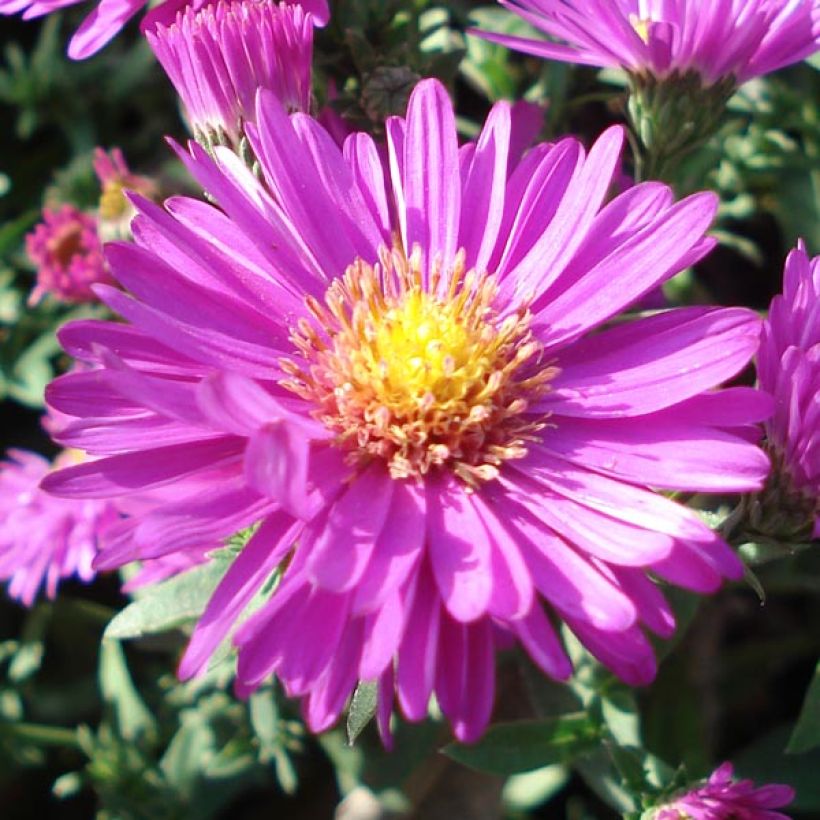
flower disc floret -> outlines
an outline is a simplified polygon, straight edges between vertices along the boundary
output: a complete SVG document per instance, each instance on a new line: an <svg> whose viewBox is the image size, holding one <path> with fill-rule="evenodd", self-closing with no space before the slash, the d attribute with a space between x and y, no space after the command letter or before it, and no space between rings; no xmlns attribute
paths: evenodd
<svg viewBox="0 0 820 820"><path fill-rule="evenodd" d="M359 259L328 288L324 306L312 298L306 302L316 324L303 320L292 339L306 360L304 368L292 361L285 364L295 378L284 384L319 407L315 415L337 435L337 444L350 451L353 462L366 463L374 457L385 460L394 479L425 475L434 467L447 465L468 485L496 477L501 462L526 455L526 443L543 423L521 418L531 401L544 393L556 369L536 367L540 346L529 329L529 314L526 304L502 320L492 306L498 287L493 277L466 270L464 252L457 255L453 269L444 278L436 267L428 287L424 286L419 248L408 260L401 252L382 249L380 265L371 266Z"/></svg>

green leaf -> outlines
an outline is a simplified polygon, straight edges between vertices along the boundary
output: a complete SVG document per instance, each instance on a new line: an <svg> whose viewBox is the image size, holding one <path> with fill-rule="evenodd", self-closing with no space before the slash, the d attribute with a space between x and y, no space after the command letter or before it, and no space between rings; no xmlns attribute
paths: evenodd
<svg viewBox="0 0 820 820"><path fill-rule="evenodd" d="M601 741L601 730L585 712L561 716L557 718L496 724L489 729L478 743L468 746L451 742L442 751L456 761L480 771L506 776L541 768L547 765L570 762L576 758L597 748Z"/></svg>
<svg viewBox="0 0 820 820"><path fill-rule="evenodd" d="M528 811L548 801L564 787L569 778L569 772L567 768L559 764L555 764L522 774L511 776L504 785L502 796L503 801L506 808L513 811Z"/></svg>
<svg viewBox="0 0 820 820"><path fill-rule="evenodd" d="M208 563L149 588L136 600L115 616L108 625L104 634L104 638L127 639L169 630L201 615L213 592L230 565L230 557L219 554L210 559Z"/></svg>
<svg viewBox="0 0 820 820"><path fill-rule="evenodd" d="M196 782L200 779L209 763L215 756L215 735L204 715L195 710L186 710L181 715L181 726L171 741L159 765L169 783L184 795L190 795Z"/></svg>
<svg viewBox="0 0 820 820"><path fill-rule="evenodd" d="M801 712L786 749L787 753L796 754L802 754L820 746L820 663L819 661L806 694Z"/></svg>
<svg viewBox="0 0 820 820"><path fill-rule="evenodd" d="M141 699L132 681L121 644L117 641L109 639L101 641L100 651L99 680L102 698L114 708L120 735L126 740L134 740L141 736L155 733L157 728L153 716Z"/></svg>
<svg viewBox="0 0 820 820"><path fill-rule="evenodd" d="M377 712L378 684L374 681L367 682L362 681L357 686L352 699L347 718L347 732L348 742L351 746Z"/></svg>

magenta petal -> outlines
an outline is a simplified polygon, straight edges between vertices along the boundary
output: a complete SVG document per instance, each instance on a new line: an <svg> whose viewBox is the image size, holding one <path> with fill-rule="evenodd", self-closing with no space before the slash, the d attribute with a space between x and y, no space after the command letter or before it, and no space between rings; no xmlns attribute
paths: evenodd
<svg viewBox="0 0 820 820"><path fill-rule="evenodd" d="M403 189L405 198L406 228L403 245L409 254L417 243L425 254L427 274L438 258L445 270L451 266L455 256L461 206L456 128L452 104L443 86L437 80L424 80L415 87L408 104L404 150Z"/></svg>
<svg viewBox="0 0 820 820"><path fill-rule="evenodd" d="M664 313L617 327L579 342L561 352L556 363L560 372L551 385L553 389L539 403L538 410L553 411L561 415L606 418L647 414L690 398L737 374L757 349L761 322L754 312L739 308L725 309L685 308Z"/></svg>
<svg viewBox="0 0 820 820"><path fill-rule="evenodd" d="M356 673L363 640L361 623L355 623L347 630L340 643L334 661L327 669L322 679L310 693L304 711L308 725L313 732L322 732L336 722L348 698L351 694L357 682Z"/></svg>
<svg viewBox="0 0 820 820"><path fill-rule="evenodd" d="M48 492L67 498L99 498L115 496L162 486L203 469L237 461L242 451L242 441L235 437L225 436L189 444L175 445L115 456L66 468L50 474L43 480L42 487Z"/></svg>
<svg viewBox="0 0 820 820"><path fill-rule="evenodd" d="M604 664L613 671L627 684L633 686L642 686L653 682L657 669L657 665L651 645L640 629L635 627L619 632L600 632L586 624L567 619L568 625L590 652Z"/></svg>
<svg viewBox="0 0 820 820"><path fill-rule="evenodd" d="M533 661L548 675L558 680L568 680L572 673L572 665L561 642L543 611L539 602L535 601L529 613L522 619L516 621L510 625Z"/></svg>
<svg viewBox="0 0 820 820"><path fill-rule="evenodd" d="M457 739L465 743L475 742L484 731L489 720L494 700L494 658L491 625L487 618L472 624L458 623L445 615L442 623L439 650L439 662L436 680L436 695L443 712L451 722Z"/></svg>
<svg viewBox="0 0 820 820"><path fill-rule="evenodd" d="M535 323L550 345L563 345L611 317L681 269L680 264L692 246L700 240L714 218L718 199L712 194L696 194L674 205L653 223L613 249L607 257L597 264L567 290L545 304L535 317Z"/></svg>
<svg viewBox="0 0 820 820"><path fill-rule="evenodd" d="M504 620L514 620L522 617L530 611L533 602L534 588L529 569L516 544L514 535L505 528L495 511L484 501L480 495L476 493L471 499L473 507L492 540L492 566L493 588L488 611L495 617Z"/></svg>
<svg viewBox="0 0 820 820"><path fill-rule="evenodd" d="M393 748L393 735L390 728L390 722L393 706L393 698L395 686L395 673L392 665L385 670L379 681L378 692L378 700L376 716L379 735L386 750L390 752Z"/></svg>
<svg viewBox="0 0 820 820"><path fill-rule="evenodd" d="M546 599L563 614L569 614L604 630L624 630L635 622L637 614L633 604L615 585L604 577L589 561L575 552L561 539L554 535L539 522L513 503L507 503L509 520L520 533L519 547L531 573L534 584Z"/></svg>
<svg viewBox="0 0 820 820"><path fill-rule="evenodd" d="M353 608L354 612L369 612L381 605L391 593L404 583L421 559L426 535L426 501L423 489L408 482L396 482L389 511L368 563L356 587Z"/></svg>
<svg viewBox="0 0 820 820"><path fill-rule="evenodd" d="M311 549L308 571L315 582L325 589L337 592L346 592L356 585L367 568L370 558L387 518L395 484L380 465L373 465L364 472L358 475L332 506L324 526Z"/></svg>
<svg viewBox="0 0 820 820"><path fill-rule="evenodd" d="M348 471L339 452L320 445L312 445L305 428L313 429L308 418L303 424L290 416L267 422L249 438L245 456L245 474L250 486L280 504L293 515L306 521L311 519L335 497Z"/></svg>
<svg viewBox="0 0 820 820"><path fill-rule="evenodd" d="M477 141L474 155L464 182L462 197L465 203L470 203L470 219L462 219L459 229L459 248L464 248L467 255L467 264L479 271L487 271L495 247L503 215L511 130L510 103L500 102L495 104Z"/></svg>
<svg viewBox="0 0 820 820"><path fill-rule="evenodd" d="M402 710L410 721L419 721L426 717L434 683L438 652L439 628L441 613L439 598L429 571L425 566L420 577L400 648L397 679L397 693Z"/></svg>
<svg viewBox="0 0 820 820"><path fill-rule="evenodd" d="M287 628L287 618L290 614L289 609L282 609L277 623L270 622L265 629L271 632L281 632L279 643L281 650L281 657L276 670L291 696L300 696L308 692L331 663L338 646L346 640L346 636L351 630L348 620L349 596L329 592L320 588L312 588L298 620L299 629ZM251 679L260 679L264 673L248 667L246 674ZM307 635L321 635L321 640L306 640Z"/></svg>
<svg viewBox="0 0 820 820"><path fill-rule="evenodd" d="M390 596L378 611L366 617L365 624L366 639L359 669L359 677L363 680L375 680L384 672L397 652L403 634L410 596L396 592Z"/></svg>
<svg viewBox="0 0 820 820"><path fill-rule="evenodd" d="M487 611L492 592L491 545L489 536L462 486L449 475L436 482L428 480L427 487L429 553L434 574L444 604L456 620L466 622L477 619Z"/></svg>
<svg viewBox="0 0 820 820"><path fill-rule="evenodd" d="M624 419L580 419L564 417L556 427L544 430L544 447L574 463L634 482L655 487L693 491L736 492L760 489L769 471L769 459L758 447L736 436L683 421L676 424L654 415Z"/></svg>

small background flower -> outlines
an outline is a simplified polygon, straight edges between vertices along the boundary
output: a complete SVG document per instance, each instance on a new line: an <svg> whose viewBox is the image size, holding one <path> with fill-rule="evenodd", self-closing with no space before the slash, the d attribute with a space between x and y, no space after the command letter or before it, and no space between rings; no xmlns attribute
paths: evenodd
<svg viewBox="0 0 820 820"><path fill-rule="evenodd" d="M706 783L685 793L652 814L653 820L681 820L686 817L695 820L780 820L789 820L788 815L773 810L785 807L794 800L795 790L788 786L775 784L756 787L751 780L734 780L733 764L726 762L713 772Z"/></svg>
<svg viewBox="0 0 820 820"><path fill-rule="evenodd" d="M127 22L142 10L147 4L146 0L100 0L99 4L85 19L70 40L68 54L72 59L81 60L94 55L116 36ZM24 19L34 19L79 3L83 0L0 0L0 14L12 15L22 12ZM158 23L170 24L180 10L189 7L199 9L211 4L213 0L164 0L147 13L142 24L143 29L149 29ZM298 4L311 12L316 23L320 25L326 24L329 18L328 0L300 0ZM282 0L286 3L296 3L296 0Z"/></svg>
<svg viewBox="0 0 820 820"><path fill-rule="evenodd" d="M515 49L546 58L602 67L621 67L635 74L647 74L660 78L673 74L697 73L707 86L729 77L736 84L804 59L820 49L820 7L815 0L729 0L725 3L706 0L525 0L498 0L501 4L560 42L550 42L479 32L484 36Z"/></svg>
<svg viewBox="0 0 820 820"><path fill-rule="evenodd" d="M783 293L773 299L764 327L758 358L758 378L761 387L775 397L775 413L766 426L767 445L774 459L776 470L768 487L773 498L760 501L768 510L759 512L760 516L773 515L775 520L756 522L760 527L787 540L820 536L820 436L817 431L820 420L820 256L810 258L802 240L787 258L783 278Z"/></svg>
<svg viewBox="0 0 820 820"><path fill-rule="evenodd" d="M74 303L97 301L91 286L97 283L113 283L102 254L102 246L97 230L97 219L91 214L82 212L72 205L64 204L55 208L47 206L43 211L43 220L26 238L26 250L31 260L37 267L37 282L28 300L30 305L36 304L48 295L61 302Z"/></svg>
<svg viewBox="0 0 820 820"><path fill-rule="evenodd" d="M8 594L28 607L32 605L39 590L43 588L48 598L55 598L59 582L70 576L88 582L96 575L92 565L105 531L121 517L110 502L89 500L73 504L39 489L40 482L50 471L77 462L78 455L69 451L60 454L53 462L35 453L12 449L0 466L0 579L8 582Z"/></svg>

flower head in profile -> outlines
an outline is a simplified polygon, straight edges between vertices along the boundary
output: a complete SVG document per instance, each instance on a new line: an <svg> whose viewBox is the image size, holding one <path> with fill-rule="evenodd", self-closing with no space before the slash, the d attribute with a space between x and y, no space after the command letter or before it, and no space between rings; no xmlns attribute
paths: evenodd
<svg viewBox="0 0 820 820"><path fill-rule="evenodd" d="M135 211L125 194L126 190L135 191L148 198L156 198L158 191L156 183L150 178L133 173L129 168L121 149L115 148L108 151L98 147L94 150L93 167L101 187L101 193L98 211L98 233L103 241L128 238L130 234L129 225Z"/></svg>
<svg viewBox="0 0 820 820"><path fill-rule="evenodd" d="M45 587L46 596L54 599L60 580L74 576L88 582L96 575L92 565L103 533L120 517L110 501L84 500L78 502L56 497L39 488L39 483L50 471L76 462L78 455L70 451L63 452L52 462L35 453L21 450L10 450L6 460L0 463L0 580L8 581L8 595L31 607L40 588Z"/></svg>
<svg viewBox="0 0 820 820"><path fill-rule="evenodd" d="M125 322L80 321L60 331L65 349L98 369L60 377L48 388L48 402L75 417L58 438L89 451L97 460L49 476L44 486L69 498L124 497L162 487L164 502L129 521L98 557L101 568L176 552L259 525L216 590L194 633L179 670L184 678L204 671L215 648L231 633L238 648L237 691L250 693L273 673L302 704L310 727L318 732L335 722L358 680L378 681L380 724L385 731L395 697L408 720L424 719L433 692L459 739L473 740L483 732L493 707L495 639L505 632L550 676L566 680L572 667L553 624L560 619L606 665L630 685L650 682L657 668L647 631L669 637L676 623L657 579L706 594L743 571L733 551L692 512L653 490L735 492L760 488L768 471L767 457L748 440L747 427L770 413L768 397L747 388L716 389L745 366L757 347L761 321L748 310L693 307L606 327L611 318L709 251L715 196L702 193L677 202L664 184L640 183L607 202L624 137L619 127L605 132L588 152L572 137L524 151L531 129L506 102L496 104L476 141L459 147L452 104L440 83L426 79L414 89L405 118L388 119L386 158L367 134L353 133L341 147L312 117L288 113L274 94L260 92L255 122L246 128L261 173L258 178L227 148L181 152L194 176L222 208L187 198L171 198L164 208L139 200L133 242L109 245L109 261L125 291L99 286L99 295ZM278 567L284 574L270 600L237 627L241 614Z"/></svg>
<svg viewBox="0 0 820 820"><path fill-rule="evenodd" d="M44 296L49 295L60 302L77 303L96 301L96 297L91 287L96 283L113 281L108 272L97 230L97 222L93 215L81 211L71 204L64 204L58 208L46 207L43 211L43 219L26 238L26 248L28 256L37 267L37 282L28 300L30 305L37 304Z"/></svg>
<svg viewBox="0 0 820 820"><path fill-rule="evenodd" d="M787 815L773 810L787 806L794 798L794 791L790 786L774 784L758 787L750 780L733 781L733 764L726 762L713 772L706 782L656 810L651 820L789 820Z"/></svg>
<svg viewBox="0 0 820 820"><path fill-rule="evenodd" d="M817 430L820 417L820 255L810 259L803 241L788 256L784 270L783 293L774 298L763 330L757 362L759 386L775 397L775 413L766 425L766 444L773 459L774 469L765 493L758 499L760 508L755 511L755 524L776 537L803 539L820 537L820 437Z"/></svg>
<svg viewBox="0 0 820 820"><path fill-rule="evenodd" d="M502 4L557 41L545 41L479 32L482 36L521 51L550 59L604 67L620 67L635 75L647 75L658 78L695 72L706 87L727 79L738 85L750 79L804 59L820 49L820 4L814 0L626 0L499 0Z"/></svg>
<svg viewBox="0 0 820 820"><path fill-rule="evenodd" d="M310 105L313 26L311 17L298 5L277 4L269 0L241 0L237 2L219 2L197 10L188 6L168 25L158 24L146 32L148 41L181 98L194 134L202 142L227 141L237 147L243 133L243 122L253 119L256 90L263 87L275 93L289 110L307 111Z"/></svg>
<svg viewBox="0 0 820 820"><path fill-rule="evenodd" d="M146 0L101 0L83 21L69 43L68 54L72 59L81 60L92 56L109 43L133 17L139 13L147 4ZM222 5L225 0L163 0L146 14L141 25L142 31L151 31L157 24L168 25L172 24L178 13L185 9L190 8L195 11L211 5ZM0 0L0 14L10 15L22 12L23 19L34 19L82 2L84 0ZM325 25L330 17L328 0L283 0L284 3L300 6L309 13L314 24Z"/></svg>

